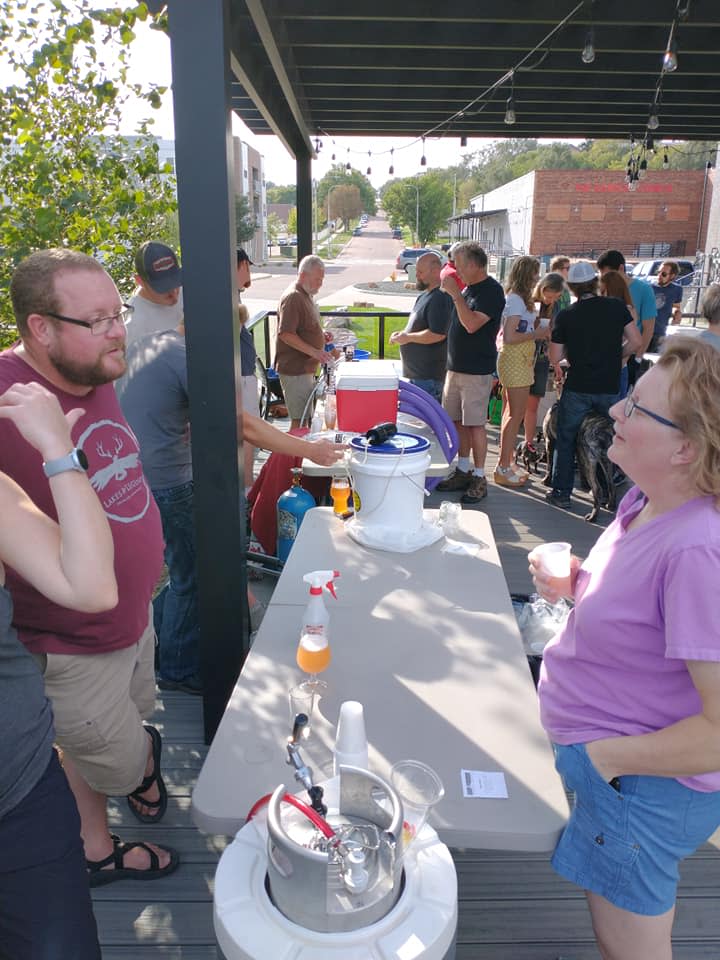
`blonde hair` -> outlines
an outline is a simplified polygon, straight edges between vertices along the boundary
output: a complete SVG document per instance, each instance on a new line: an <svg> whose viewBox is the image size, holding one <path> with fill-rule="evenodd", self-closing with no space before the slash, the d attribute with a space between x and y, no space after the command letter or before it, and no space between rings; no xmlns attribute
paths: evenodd
<svg viewBox="0 0 720 960"><path fill-rule="evenodd" d="M714 496L720 507L720 352L711 344L690 336L674 335L666 345L657 365L670 375L670 384L668 393L671 418L696 448L697 456L691 467L691 476L695 486L702 494Z"/></svg>
<svg viewBox="0 0 720 960"><path fill-rule="evenodd" d="M248 322L249 316L249 312L247 307L243 304L238 304L238 314L241 325L243 325Z"/></svg>
<svg viewBox="0 0 720 960"><path fill-rule="evenodd" d="M539 272L540 264L537 258L529 256L520 256L513 263L507 280L506 293L516 293L523 299L528 310L534 310L533 287Z"/></svg>

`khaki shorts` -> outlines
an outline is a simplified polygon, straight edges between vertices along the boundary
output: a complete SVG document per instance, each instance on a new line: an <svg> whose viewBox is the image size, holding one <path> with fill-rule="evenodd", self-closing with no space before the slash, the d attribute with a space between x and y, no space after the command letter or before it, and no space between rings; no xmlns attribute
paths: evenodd
<svg viewBox="0 0 720 960"><path fill-rule="evenodd" d="M317 381L314 374L288 375L279 374L288 414L292 420L301 420L310 395L315 387ZM311 420L313 413L313 405L309 404L304 419Z"/></svg>
<svg viewBox="0 0 720 960"><path fill-rule="evenodd" d="M452 371L447 371L443 392L442 404L446 411L453 421L458 422L467 427L484 426L488 418L488 405L494 379L492 374L485 375L461 373Z"/></svg>
<svg viewBox="0 0 720 960"><path fill-rule="evenodd" d="M141 720L149 718L155 706L154 649L155 637L151 616L149 625L138 642L130 647L104 654L75 655L41 654L35 656L45 680L45 690L53 708L57 744L67 753L89 785L101 794L121 797L132 792L143 780L148 754L148 737Z"/></svg>

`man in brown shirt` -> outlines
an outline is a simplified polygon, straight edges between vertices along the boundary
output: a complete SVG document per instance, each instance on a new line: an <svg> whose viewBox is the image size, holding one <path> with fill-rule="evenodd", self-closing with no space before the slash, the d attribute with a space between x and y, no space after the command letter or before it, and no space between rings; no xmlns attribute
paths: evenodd
<svg viewBox="0 0 720 960"><path fill-rule="evenodd" d="M324 264L318 256L310 255L302 259L298 268L298 278L282 295L278 309L279 323L276 347L276 366L291 421L291 429L299 427L304 413L306 423L311 419L312 410L308 400L316 384L315 375L319 364L326 364L333 356L324 351L325 339L321 324L319 310L313 299L320 289L324 279Z"/></svg>

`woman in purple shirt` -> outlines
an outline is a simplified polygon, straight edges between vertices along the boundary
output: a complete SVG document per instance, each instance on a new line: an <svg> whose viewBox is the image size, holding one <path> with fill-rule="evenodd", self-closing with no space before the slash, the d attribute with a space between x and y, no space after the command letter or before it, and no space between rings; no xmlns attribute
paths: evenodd
<svg viewBox="0 0 720 960"><path fill-rule="evenodd" d="M677 336L657 364L637 382L630 396L610 408L616 433L608 455L636 484L623 499L616 516L584 562L573 556L571 577L559 586L544 575L530 554L530 568L539 592L549 600L573 595L576 602L566 626L546 648L539 689L542 722L556 746L556 766L576 798L572 815L552 858L556 871L585 889L602 960L670 960L678 865L720 826L720 618L716 609L720 571L720 353L699 340Z"/></svg>

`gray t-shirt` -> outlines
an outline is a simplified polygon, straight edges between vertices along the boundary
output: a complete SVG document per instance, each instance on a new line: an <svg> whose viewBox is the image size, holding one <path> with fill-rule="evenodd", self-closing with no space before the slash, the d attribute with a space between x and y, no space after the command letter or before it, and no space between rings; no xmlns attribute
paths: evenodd
<svg viewBox="0 0 720 960"><path fill-rule="evenodd" d="M127 301L133 308L132 318L127 326L127 344L129 345L135 341L151 334L177 328L183 319L184 311L182 288L177 303L173 305L156 304L136 293Z"/></svg>
<svg viewBox="0 0 720 960"><path fill-rule="evenodd" d="M431 380L443 381L445 377L447 362L447 341L445 339L432 344L408 343L400 345L404 376L410 379ZM434 333L446 336L453 310L453 300L438 287L424 292L417 298L404 332L415 333L428 329Z"/></svg>
<svg viewBox="0 0 720 960"><path fill-rule="evenodd" d="M127 352L127 373L117 385L118 398L124 414L138 440L143 471L152 490L175 487L192 480L191 451L189 433L189 405L187 383L185 338L175 331L168 331L133 342Z"/></svg>
<svg viewBox="0 0 720 960"><path fill-rule="evenodd" d="M0 820L20 803L40 781L50 761L54 736L51 707L45 695L42 676L33 658L19 640L12 624L12 601L8 591L0 585L0 732Z"/></svg>

